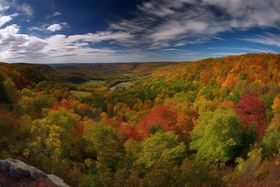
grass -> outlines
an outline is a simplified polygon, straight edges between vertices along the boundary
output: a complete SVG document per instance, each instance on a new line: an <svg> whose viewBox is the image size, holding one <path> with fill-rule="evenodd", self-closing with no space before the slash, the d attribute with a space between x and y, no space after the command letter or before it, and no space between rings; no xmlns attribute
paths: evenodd
<svg viewBox="0 0 280 187"><path fill-rule="evenodd" d="M79 97L79 98L83 97L87 97L92 95L92 93L90 92L80 91L72 90L71 92L75 97Z"/></svg>
<svg viewBox="0 0 280 187"><path fill-rule="evenodd" d="M97 80L90 80L86 82L81 85L89 86L92 86L105 85L105 81Z"/></svg>
<svg viewBox="0 0 280 187"><path fill-rule="evenodd" d="M122 82L110 88L112 90L117 88L121 88L128 87L134 84L134 82Z"/></svg>

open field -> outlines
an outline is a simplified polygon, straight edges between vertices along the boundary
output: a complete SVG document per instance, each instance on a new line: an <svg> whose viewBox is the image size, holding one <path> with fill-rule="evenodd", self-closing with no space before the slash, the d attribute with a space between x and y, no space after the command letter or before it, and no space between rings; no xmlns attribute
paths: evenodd
<svg viewBox="0 0 280 187"><path fill-rule="evenodd" d="M74 96L79 98L83 97L87 97L92 95L92 93L90 92L80 91L72 90L71 92Z"/></svg>

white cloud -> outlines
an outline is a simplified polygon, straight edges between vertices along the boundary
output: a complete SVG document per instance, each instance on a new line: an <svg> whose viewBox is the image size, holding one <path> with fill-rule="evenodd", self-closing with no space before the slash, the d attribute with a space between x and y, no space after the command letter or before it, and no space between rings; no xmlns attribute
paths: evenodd
<svg viewBox="0 0 280 187"><path fill-rule="evenodd" d="M92 33L81 35L72 35L68 36L64 35L55 35L48 38L44 41L48 44L40 51L45 54L49 54L53 56L57 56L72 55L74 56L79 55L91 55L94 53L110 53L114 52L114 50L106 48L93 48L89 47L89 44L92 44L104 41L120 41L130 36L125 33L121 33L101 32L103 33L99 33L93 34Z"/></svg>
<svg viewBox="0 0 280 187"><path fill-rule="evenodd" d="M56 34L46 37L35 36L30 33L29 34L23 33L19 25L15 24L6 25L18 14L9 15L5 15L5 11L0 14L0 61L17 62L34 62L35 59L36 62L55 63L74 61L78 60L80 61L95 62L100 59L107 60L112 60L111 56L116 56L116 51L107 47L100 48L94 47L95 44L106 41L115 43L115 44L129 39L132 36L128 33L123 31L109 31L93 33L89 33L76 35L75 34L71 35ZM62 22L49 25L45 24L40 27L33 26L28 29L31 31L39 31L48 30L52 32L58 31L68 26L67 22ZM15 9L22 12L24 11L27 16L32 16L33 12L30 6L24 5L20 5L13 3L15 4L11 4ZM0 6L2 10L4 5L0 1ZM59 12L54 14L58 16Z"/></svg>
<svg viewBox="0 0 280 187"><path fill-rule="evenodd" d="M261 36L263 35L258 35L258 36L251 38L246 38L241 40L243 40L254 43L257 43L267 45L280 47L280 36L279 34L275 35L277 34L266 33L268 34Z"/></svg>
<svg viewBox="0 0 280 187"><path fill-rule="evenodd" d="M39 62L46 62L50 63L67 61L71 58L72 60L77 59L89 60L90 58L93 61L97 59L106 58L110 57L115 54L115 50L108 48L95 48L90 46L99 42L108 41L113 41L118 42L126 39L131 36L124 32L100 32L95 34L91 33L79 35L70 35L68 36L60 34L50 36L46 38L42 38L26 34L21 34L20 27L15 24L6 27L0 30L0 60L3 60L13 62L32 62L35 60L39 60Z"/></svg>
<svg viewBox="0 0 280 187"><path fill-rule="evenodd" d="M61 12L57 11L55 11L52 15L51 17L61 16L63 14Z"/></svg>
<svg viewBox="0 0 280 187"><path fill-rule="evenodd" d="M46 16L47 19L57 17L62 15L62 13L58 11L57 11L53 12L53 13Z"/></svg>
<svg viewBox="0 0 280 187"><path fill-rule="evenodd" d="M0 34L1 39L9 36L17 34L19 31L20 30L18 25L14 24L10 25L2 29L0 29L0 33L1 35Z"/></svg>
<svg viewBox="0 0 280 187"><path fill-rule="evenodd" d="M9 10L9 6L5 4L2 2L0 2L0 12L3 12L7 10L8 8Z"/></svg>
<svg viewBox="0 0 280 187"><path fill-rule="evenodd" d="M47 29L48 31L55 32L59 31L63 29L69 25L65 22L61 22L63 23L57 23L49 25L46 25L46 24L42 26L41 30ZM33 28L36 29L36 28L37 27ZM38 28L37 29L38 31Z"/></svg>
<svg viewBox="0 0 280 187"><path fill-rule="evenodd" d="M138 6L137 14L131 18L112 23L110 27L111 30L128 31L134 36L134 41L138 41L137 46L158 46L159 48L165 46L175 46L179 43L182 44L184 43L189 44L193 41L203 37L204 41L208 41L205 38L211 39L220 33L233 30L244 30L256 27L262 28L269 27L280 28L280 0L274 0L206 0L149 0ZM123 45L135 46L135 42L127 41Z"/></svg>
<svg viewBox="0 0 280 187"><path fill-rule="evenodd" d="M17 0L0 0L0 17L2 12L2 15L6 11L10 9L17 12L17 14L21 14L29 17L33 17L34 12L32 8L29 4L23 3L21 1Z"/></svg>
<svg viewBox="0 0 280 187"><path fill-rule="evenodd" d="M31 6L27 4L20 4L16 3L18 4L14 4L17 10L23 13L27 16L29 17L33 17L34 12Z"/></svg>
<svg viewBox="0 0 280 187"><path fill-rule="evenodd" d="M146 2L144 3L140 6L138 8L142 11L148 14L155 15L160 17L164 17L168 15L174 14L175 13L174 10L173 10L169 7L162 6L157 4L154 4L150 2Z"/></svg>
<svg viewBox="0 0 280 187"><path fill-rule="evenodd" d="M12 17L10 16L0 16L0 27L1 27L12 20Z"/></svg>
<svg viewBox="0 0 280 187"><path fill-rule="evenodd" d="M3 1L0 1L0 28L12 20L13 18L17 16L17 14L16 13L8 15L5 14L5 13L10 7L8 3L8 2L5 1L5 0L1 0Z"/></svg>
<svg viewBox="0 0 280 187"><path fill-rule="evenodd" d="M48 25L47 30L48 30L52 32L54 32L62 30L63 27L59 24L53 24L49 26Z"/></svg>
<svg viewBox="0 0 280 187"><path fill-rule="evenodd" d="M31 31L40 31L41 32L45 30L46 29L45 26L40 26L42 27L36 26L31 26L33 27L29 27L28 30Z"/></svg>
<svg viewBox="0 0 280 187"><path fill-rule="evenodd" d="M151 35L151 37L153 40L154 41L164 41L172 39L179 35L187 33L193 33L191 34L198 33L205 33L208 26L208 23L200 21L197 21L189 20L183 23L176 21L170 22L156 29L155 33Z"/></svg>

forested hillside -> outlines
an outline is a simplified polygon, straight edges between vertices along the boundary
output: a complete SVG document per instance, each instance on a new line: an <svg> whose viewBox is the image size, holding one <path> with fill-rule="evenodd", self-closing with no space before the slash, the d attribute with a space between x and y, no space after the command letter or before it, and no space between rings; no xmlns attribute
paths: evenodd
<svg viewBox="0 0 280 187"><path fill-rule="evenodd" d="M75 64L59 66L16 64L0 64L0 159L13 158L19 159L37 167L47 173L54 173L73 186L216 186L276 186L280 184L278 174L280 170L279 162L280 134L280 55L272 54L248 54L221 58L211 58L195 62L173 63L159 63L131 65L127 64L111 65L85 65L75 68Z"/></svg>

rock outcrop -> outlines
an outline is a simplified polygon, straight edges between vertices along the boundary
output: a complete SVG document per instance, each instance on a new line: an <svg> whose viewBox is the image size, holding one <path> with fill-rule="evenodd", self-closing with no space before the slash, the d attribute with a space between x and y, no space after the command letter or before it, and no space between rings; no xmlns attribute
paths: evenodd
<svg viewBox="0 0 280 187"><path fill-rule="evenodd" d="M62 179L54 175L50 175L45 173L42 171L19 160L9 159L5 159L7 160L0 160L0 187L13 186L28 187L38 186L38 187L42 186L47 187L69 187Z"/></svg>

